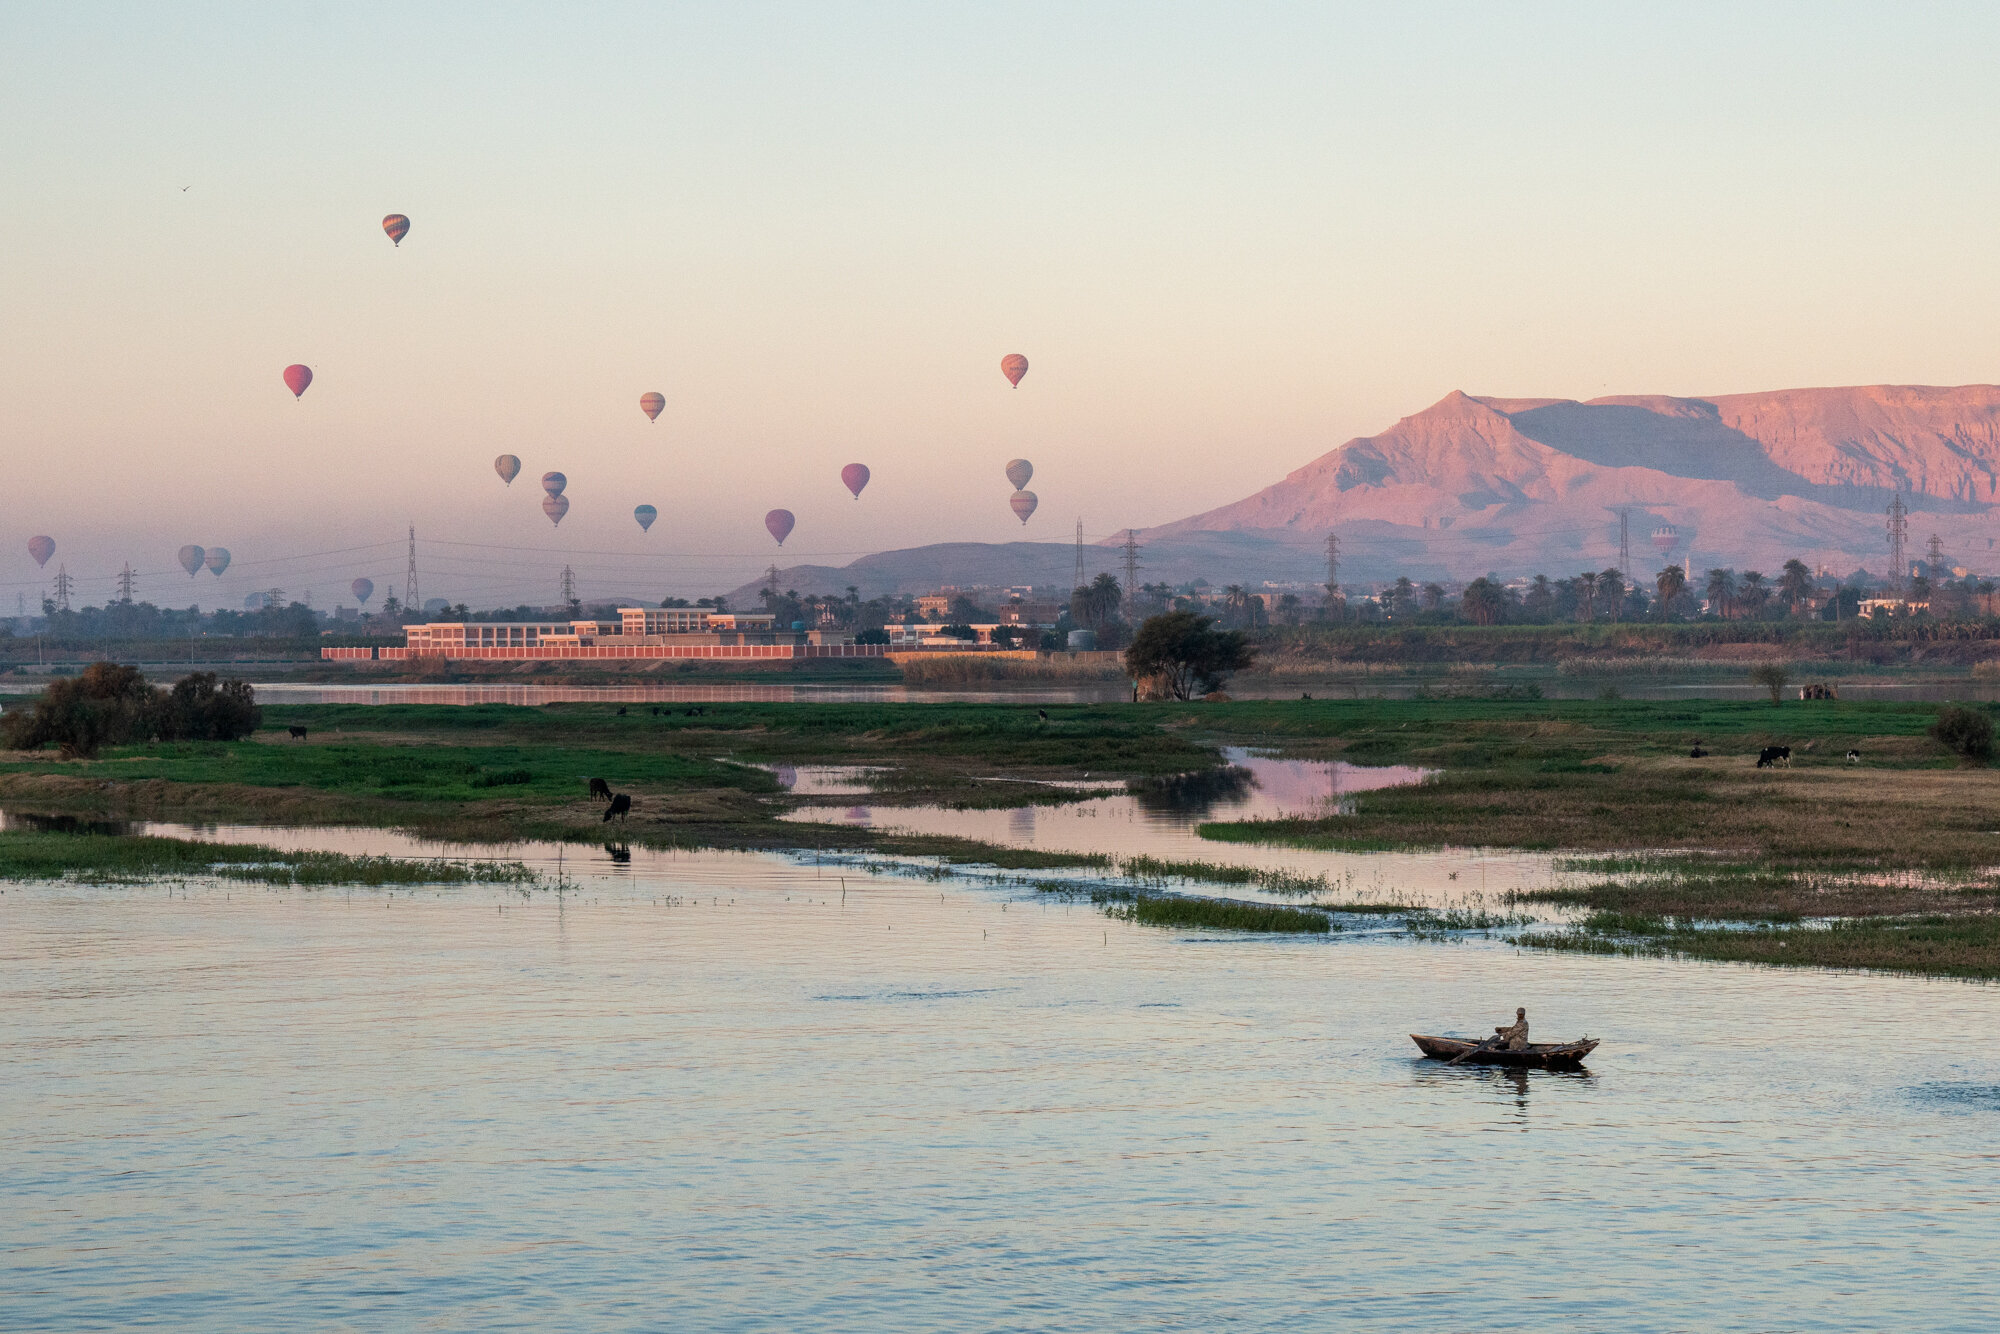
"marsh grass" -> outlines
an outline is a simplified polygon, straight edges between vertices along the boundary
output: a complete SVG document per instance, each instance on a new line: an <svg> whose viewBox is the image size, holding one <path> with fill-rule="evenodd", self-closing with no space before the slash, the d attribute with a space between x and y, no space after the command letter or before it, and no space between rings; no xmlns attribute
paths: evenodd
<svg viewBox="0 0 2000 1334"><path fill-rule="evenodd" d="M1109 904L1105 909L1108 916L1144 925L1166 927L1198 927L1247 932L1324 934L1337 929L1328 914L1315 910L1214 899L1172 896L1141 895L1124 904Z"/></svg>
<svg viewBox="0 0 2000 1334"><path fill-rule="evenodd" d="M1526 947L1637 957L1680 957L1784 966L1866 969L1981 979L2000 979L2000 915L1982 914L1890 919L1863 919L1794 926L1770 925L1739 929L1689 926L1645 918L1626 919L1617 934L1579 928L1566 931L1529 933L1515 940Z"/></svg>
<svg viewBox="0 0 2000 1334"><path fill-rule="evenodd" d="M1330 885L1326 876L1305 874L1281 868L1253 867L1206 861L1162 859L1140 854L1119 859L1118 866L1123 874L1141 882L1160 884L1174 882L1255 885L1273 893L1300 897L1328 891Z"/></svg>
<svg viewBox="0 0 2000 1334"><path fill-rule="evenodd" d="M913 658L900 664L904 683L912 688L976 688L984 686L1096 684L1129 680L1121 664L1115 661L1075 659L1061 656L1021 658L964 653Z"/></svg>
<svg viewBox="0 0 2000 1334"><path fill-rule="evenodd" d="M537 881L537 874L518 862L427 861L323 852L291 852L255 844L221 844L154 836L30 831L0 833L0 880L70 880L99 884L142 883L162 878L199 876L272 885L522 884Z"/></svg>

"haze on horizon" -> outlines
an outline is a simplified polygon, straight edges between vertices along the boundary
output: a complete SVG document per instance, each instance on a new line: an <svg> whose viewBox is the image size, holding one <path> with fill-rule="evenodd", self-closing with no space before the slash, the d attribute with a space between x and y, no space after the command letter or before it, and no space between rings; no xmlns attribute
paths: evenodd
<svg viewBox="0 0 2000 1334"><path fill-rule="evenodd" d="M118 5L1 12L0 395L11 467L0 522L0 613L47 586L24 544L45 531L91 603L129 559L150 601L229 606L274 583L328 606L357 574L399 590L406 522L424 538L424 592L480 605L549 599L566 560L591 594L716 592L764 567L935 541L1058 540L1166 523L1251 493L1349 437L1374 432L1454 389L1496 396L1707 395L1813 385L2000 381L1995 98L1983 63L2000 23L1992 10L1845 5L1404 9L1351 5L1178 6L632 5L573 12L356 5L323 11ZM1007 510L1003 462L1031 457L1042 507L1025 531ZM231 572L190 582L171 561L184 541L231 548ZM573 510L552 530L533 478L564 470ZM314 386L295 404L278 375L293 360L315 367ZM774 505L799 516L781 553L761 527ZM874 470L859 503L837 480L851 460ZM1034 364L1018 392L996 368L1014 350ZM387 212L414 220L399 250L379 230ZM511 489L490 471L502 451L525 465ZM656 426L636 406L650 388L669 400ZM648 535L630 517L641 501L662 512Z"/></svg>

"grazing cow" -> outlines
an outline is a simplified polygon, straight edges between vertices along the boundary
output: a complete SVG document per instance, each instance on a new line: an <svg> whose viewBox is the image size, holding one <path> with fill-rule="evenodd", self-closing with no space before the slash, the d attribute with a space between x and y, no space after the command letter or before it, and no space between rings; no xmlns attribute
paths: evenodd
<svg viewBox="0 0 2000 1334"><path fill-rule="evenodd" d="M623 844L607 842L604 847L612 862L618 864L628 864L631 859L631 853L629 847Z"/></svg>
<svg viewBox="0 0 2000 1334"><path fill-rule="evenodd" d="M1858 764L1860 761L1860 754L1858 749L1849 749L1846 755L1847 761L1851 764Z"/></svg>
<svg viewBox="0 0 2000 1334"><path fill-rule="evenodd" d="M1780 763L1789 764L1791 757L1791 748L1787 746L1769 746L1762 749L1756 764L1757 768L1773 767Z"/></svg>
<svg viewBox="0 0 2000 1334"><path fill-rule="evenodd" d="M627 716L627 708L624 706L620 706L616 711L616 716Z"/></svg>
<svg viewBox="0 0 2000 1334"><path fill-rule="evenodd" d="M613 795L605 779L597 777L588 778L589 796L609 802L613 800Z"/></svg>
<svg viewBox="0 0 2000 1334"><path fill-rule="evenodd" d="M657 717L661 710L656 706L654 706L649 709L649 715Z"/></svg>
<svg viewBox="0 0 2000 1334"><path fill-rule="evenodd" d="M1698 759L1707 757L1710 753L1705 750L1698 743L1690 750L1690 758Z"/></svg>
<svg viewBox="0 0 2000 1334"><path fill-rule="evenodd" d="M632 805L630 795L621 793L614 796L601 818L602 822L608 822L615 816L621 819L628 815Z"/></svg>
<svg viewBox="0 0 2000 1334"><path fill-rule="evenodd" d="M1043 724L1049 722L1049 715L1045 709L1038 708L1037 712L1039 719Z"/></svg>
<svg viewBox="0 0 2000 1334"><path fill-rule="evenodd" d="M288 729L290 738L303 741L307 739L308 731L306 727L298 725L291 725Z"/></svg>

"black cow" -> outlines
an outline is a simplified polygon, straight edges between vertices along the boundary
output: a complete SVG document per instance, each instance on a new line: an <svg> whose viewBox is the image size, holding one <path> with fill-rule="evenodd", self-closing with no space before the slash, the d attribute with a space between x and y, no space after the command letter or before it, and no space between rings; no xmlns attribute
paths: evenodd
<svg viewBox="0 0 2000 1334"><path fill-rule="evenodd" d="M1789 764L1791 757L1791 748L1787 746L1769 746L1762 749L1756 764L1757 768L1773 767L1779 763Z"/></svg>
<svg viewBox="0 0 2000 1334"><path fill-rule="evenodd" d="M605 779L596 777L588 778L589 796L609 802L613 800L613 795Z"/></svg>
<svg viewBox="0 0 2000 1334"><path fill-rule="evenodd" d="M297 739L302 741L307 739L308 731L306 727L298 725L291 725L288 729L290 738Z"/></svg>
<svg viewBox="0 0 2000 1334"><path fill-rule="evenodd" d="M1690 751L1690 758L1698 759L1707 757L1710 754L1697 743Z"/></svg>
<svg viewBox="0 0 2000 1334"><path fill-rule="evenodd" d="M627 708L624 706L620 706L616 711L616 716L627 716Z"/></svg>
<svg viewBox="0 0 2000 1334"><path fill-rule="evenodd" d="M603 822L608 822L615 816L621 819L628 815L632 805L630 795L621 793L614 796L601 818Z"/></svg>

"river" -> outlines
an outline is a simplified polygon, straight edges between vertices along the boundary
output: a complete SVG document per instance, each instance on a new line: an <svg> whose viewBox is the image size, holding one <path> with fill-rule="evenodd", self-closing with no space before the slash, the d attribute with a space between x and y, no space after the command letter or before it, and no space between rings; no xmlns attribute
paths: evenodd
<svg viewBox="0 0 2000 1334"><path fill-rule="evenodd" d="M1481 938L1441 944L1375 935L1244 937L1138 927L995 880L884 875L795 855L560 851L564 889L276 890L203 881L121 886L10 884L0 896L0 1125L0 1323L10 1328L1024 1329L1990 1329L2000 1322L2000 1187L1993 1176L2000 1119L2000 988L1901 977L1532 953ZM1537 1035L1603 1038L1584 1076L1447 1067L1418 1059L1408 1032L1477 1032L1526 1005ZM223 831L379 852L443 851L375 831ZM549 848L486 849L548 865Z"/></svg>

